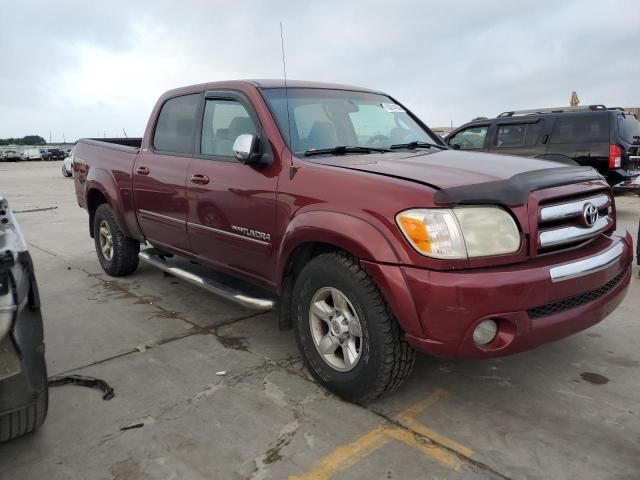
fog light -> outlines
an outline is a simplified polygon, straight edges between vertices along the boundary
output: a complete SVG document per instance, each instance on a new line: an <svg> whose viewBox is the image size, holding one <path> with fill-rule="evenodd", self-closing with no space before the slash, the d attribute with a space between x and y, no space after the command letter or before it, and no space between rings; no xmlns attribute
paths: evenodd
<svg viewBox="0 0 640 480"><path fill-rule="evenodd" d="M497 333L498 329L497 323L493 320L489 319L481 322L475 329L473 333L473 339L476 344L481 345L485 345L491 342L495 337Z"/></svg>

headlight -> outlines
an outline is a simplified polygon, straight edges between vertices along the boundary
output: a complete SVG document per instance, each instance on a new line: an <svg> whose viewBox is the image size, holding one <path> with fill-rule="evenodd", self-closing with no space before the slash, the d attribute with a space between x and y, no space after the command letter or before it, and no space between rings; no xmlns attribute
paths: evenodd
<svg viewBox="0 0 640 480"><path fill-rule="evenodd" d="M405 237L418 252L426 256L443 259L463 259L505 254L517 252L520 247L520 235L517 225L509 213L498 207L462 207L451 209L414 209L401 212L396 216L396 220Z"/></svg>

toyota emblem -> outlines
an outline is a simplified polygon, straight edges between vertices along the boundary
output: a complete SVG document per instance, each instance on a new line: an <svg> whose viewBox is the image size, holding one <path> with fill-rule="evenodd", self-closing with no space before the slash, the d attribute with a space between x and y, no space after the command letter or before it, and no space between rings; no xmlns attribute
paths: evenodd
<svg viewBox="0 0 640 480"><path fill-rule="evenodd" d="M597 207L589 202L584 205L583 210L583 222L586 227L593 227L596 223L599 217L599 213Z"/></svg>

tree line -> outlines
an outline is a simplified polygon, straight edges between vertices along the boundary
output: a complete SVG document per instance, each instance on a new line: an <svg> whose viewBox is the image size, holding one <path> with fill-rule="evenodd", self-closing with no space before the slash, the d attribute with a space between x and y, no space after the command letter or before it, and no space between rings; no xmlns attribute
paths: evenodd
<svg viewBox="0 0 640 480"><path fill-rule="evenodd" d="M21 138L12 138L0 139L0 146L9 145L45 145L46 143L45 139L38 135L28 135Z"/></svg>

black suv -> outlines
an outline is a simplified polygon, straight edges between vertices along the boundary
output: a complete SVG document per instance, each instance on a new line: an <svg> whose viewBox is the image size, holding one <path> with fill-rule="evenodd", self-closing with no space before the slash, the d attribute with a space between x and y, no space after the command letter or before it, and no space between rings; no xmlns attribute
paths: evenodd
<svg viewBox="0 0 640 480"><path fill-rule="evenodd" d="M63 160L66 156L65 152L62 150L55 148L52 148L48 149L48 160Z"/></svg>
<svg viewBox="0 0 640 480"><path fill-rule="evenodd" d="M607 108L601 104L582 107L569 107L505 112L493 119L481 119L470 122L451 132L446 141L453 149L480 151L547 159L567 163L576 162L581 165L593 167L605 177L611 186L640 192L640 184L634 183L640 172L640 123L634 114L625 112L620 108Z"/></svg>

